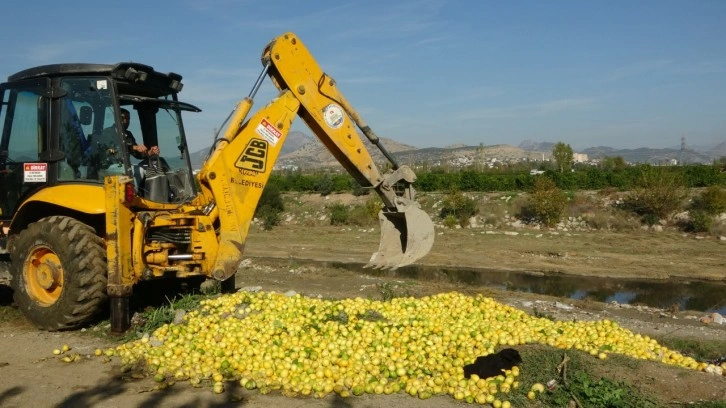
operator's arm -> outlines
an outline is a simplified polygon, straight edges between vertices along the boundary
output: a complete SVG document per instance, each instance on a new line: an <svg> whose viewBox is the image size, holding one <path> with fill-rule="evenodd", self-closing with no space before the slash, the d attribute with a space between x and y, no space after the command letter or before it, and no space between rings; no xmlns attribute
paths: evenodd
<svg viewBox="0 0 726 408"><path fill-rule="evenodd" d="M135 139L133 135L130 131L125 131L124 140L127 149L130 155L138 159L143 159L147 157L147 147L142 144L137 144Z"/></svg>

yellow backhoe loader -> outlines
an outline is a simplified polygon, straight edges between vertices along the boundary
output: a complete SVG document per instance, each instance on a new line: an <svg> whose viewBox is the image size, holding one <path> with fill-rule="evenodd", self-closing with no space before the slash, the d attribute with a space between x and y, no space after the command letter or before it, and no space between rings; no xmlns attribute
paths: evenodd
<svg viewBox="0 0 726 408"><path fill-rule="evenodd" d="M91 320L110 299L111 329L116 332L126 331L130 325L129 297L136 282L162 278L181 279L200 276L231 283L238 272L254 211L295 118L299 116L361 186L372 188L382 199L380 245L369 261L371 267L394 268L415 262L428 253L433 243L433 223L415 202L414 171L396 163L373 132L343 96L333 78L324 73L296 35L289 32L269 42L261 57L263 69L249 95L238 103L198 174L192 171L181 115L183 111L198 112L196 107L177 99L182 86L180 74L156 72L152 67L138 63L100 64L54 64L27 69L10 76L1 86L0 127L0 268L9 271L15 302L29 320L44 330L76 329ZM253 98L267 76L280 91L279 96L250 116ZM359 135L358 129L391 161L391 171L380 173Z"/></svg>

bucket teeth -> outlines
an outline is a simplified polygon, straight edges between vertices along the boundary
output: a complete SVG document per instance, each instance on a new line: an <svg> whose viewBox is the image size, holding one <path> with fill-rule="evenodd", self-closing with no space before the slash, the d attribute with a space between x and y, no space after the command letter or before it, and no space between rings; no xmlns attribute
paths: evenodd
<svg viewBox="0 0 726 408"><path fill-rule="evenodd" d="M377 251L379 252L374 253L368 263L363 268L371 268L383 270L393 270L397 269L400 265L400 259L402 259L402 255L397 256L394 254L391 256L381 251Z"/></svg>

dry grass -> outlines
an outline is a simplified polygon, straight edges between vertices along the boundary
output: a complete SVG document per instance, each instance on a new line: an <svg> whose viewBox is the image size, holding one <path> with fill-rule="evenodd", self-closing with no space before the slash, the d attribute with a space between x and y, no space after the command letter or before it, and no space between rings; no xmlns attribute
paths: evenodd
<svg viewBox="0 0 726 408"><path fill-rule="evenodd" d="M605 211L605 210L602 204L602 200L587 193L583 192L576 192L573 197L568 203L567 210L567 214L572 217L585 216Z"/></svg>
<svg viewBox="0 0 726 408"><path fill-rule="evenodd" d="M726 222L724 221L717 221L712 224L710 230L709 228L709 233L713 236L717 237L721 237L726 236Z"/></svg>
<svg viewBox="0 0 726 408"><path fill-rule="evenodd" d="M562 217L581 217L587 224L587 228L607 232L632 232L640 229L643 224L641 217L634 213L622 208L622 199L630 193L609 189L599 191L582 191L572 194ZM287 212L283 217L283 223L303 225L310 227L329 224L329 214L324 208L332 203L341 203L353 208L364 205L375 196L363 196L357 197L350 194L336 194L325 197L315 194L287 193L285 199ZM522 212L530 202L529 193L510 193L502 192L486 193L464 193L475 200L479 211L476 223L483 228L504 230L511 228L510 223L527 215ZM420 193L418 199L421 208L430 215L433 221L439 224L443 222L439 215L444 201L445 193ZM684 231L684 224L671 216L660 220L666 230L679 233ZM726 236L726 222L717 220L705 234L713 237ZM285 222L286 215L292 215L292 221ZM357 222L365 227L369 224L362 222ZM699 194L694 189L691 194Z"/></svg>

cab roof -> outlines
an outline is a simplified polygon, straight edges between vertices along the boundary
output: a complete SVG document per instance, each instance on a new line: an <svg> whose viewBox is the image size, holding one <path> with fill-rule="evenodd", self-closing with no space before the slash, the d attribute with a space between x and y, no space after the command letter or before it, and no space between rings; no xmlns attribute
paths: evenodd
<svg viewBox="0 0 726 408"><path fill-rule="evenodd" d="M161 96L180 92L183 86L181 82L182 76L173 72L163 73L155 71L153 67L143 64L131 62L123 62L114 64L66 63L38 66L20 71L8 77L8 82L12 82L40 78L52 78L68 76L105 76L112 77L118 85L121 93Z"/></svg>

